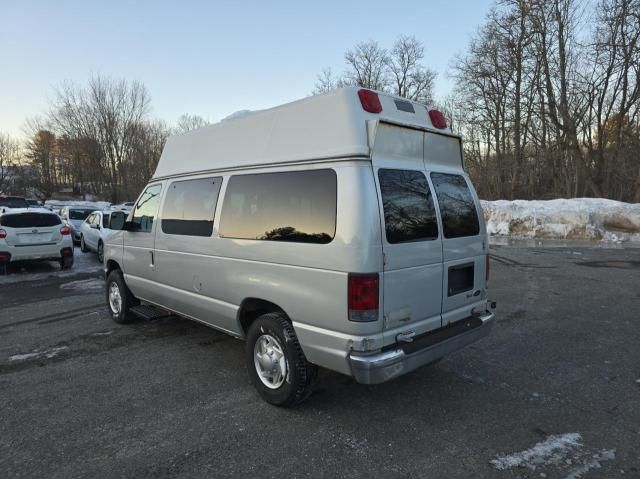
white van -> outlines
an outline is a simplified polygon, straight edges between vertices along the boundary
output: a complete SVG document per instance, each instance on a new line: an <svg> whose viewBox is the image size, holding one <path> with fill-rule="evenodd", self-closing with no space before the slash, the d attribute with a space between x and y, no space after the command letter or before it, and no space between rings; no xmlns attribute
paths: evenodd
<svg viewBox="0 0 640 479"><path fill-rule="evenodd" d="M276 405L293 405L308 396L317 365L354 377L359 383L372 384L390 380L436 360L488 334L494 321L486 291L489 269L487 236L478 198L463 168L461 139L450 132L442 114L421 104L374 91L349 87L169 138L154 175L129 214L112 211L111 228L115 230L105 247L106 299L114 321L129 322L132 313L149 317L158 311L173 312L246 340L246 361L250 377L263 398Z"/></svg>

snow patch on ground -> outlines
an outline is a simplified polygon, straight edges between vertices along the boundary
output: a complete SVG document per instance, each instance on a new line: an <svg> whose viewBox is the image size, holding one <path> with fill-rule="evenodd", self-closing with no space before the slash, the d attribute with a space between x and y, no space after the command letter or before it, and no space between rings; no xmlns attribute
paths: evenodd
<svg viewBox="0 0 640 479"><path fill-rule="evenodd" d="M513 454L498 456L494 460L490 461L497 470L504 470L516 467L527 467L535 469L536 466L553 464L557 464L568 456L571 450L581 447L581 435L578 433L570 433L561 435L551 435L545 440L536 444L531 448Z"/></svg>
<svg viewBox="0 0 640 479"><path fill-rule="evenodd" d="M51 277L66 278L71 278L80 273L97 273L103 271L103 265L99 263L95 254L89 253L82 253L79 248L74 248L74 264L72 268L67 270L60 270L60 265L56 262L43 261L25 262L20 262L20 264L11 264L6 275L2 275L0 270L0 285L17 283L28 281L41 281Z"/></svg>
<svg viewBox="0 0 640 479"><path fill-rule="evenodd" d="M51 359L69 348L66 346L58 347L43 351L35 351L31 353L16 354L9 357L9 361L22 361L30 359L43 358Z"/></svg>
<svg viewBox="0 0 640 479"><path fill-rule="evenodd" d="M640 204L633 204L598 198L576 198L539 201L513 200L481 201L488 233L493 236L509 236L526 238L606 240L616 242L640 242Z"/></svg>
<svg viewBox="0 0 640 479"><path fill-rule="evenodd" d="M600 469L602 461L612 461L615 457L615 450L605 450L595 451L584 447L581 434L577 433L567 433L559 435L550 435L543 441L537 443L531 448L508 455L498 455L490 463L498 470L507 470L513 468L526 468L538 471L555 469L554 474L540 472L541 477L565 477L565 479L579 479L592 469Z"/></svg>

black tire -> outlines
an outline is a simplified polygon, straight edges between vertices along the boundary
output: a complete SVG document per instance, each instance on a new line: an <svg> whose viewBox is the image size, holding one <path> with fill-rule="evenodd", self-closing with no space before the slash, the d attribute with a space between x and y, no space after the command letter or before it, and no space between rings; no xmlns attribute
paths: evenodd
<svg viewBox="0 0 640 479"><path fill-rule="evenodd" d="M101 262L101 265L104 261L104 245L102 241L100 240L97 247L97 257L100 264Z"/></svg>
<svg viewBox="0 0 640 479"><path fill-rule="evenodd" d="M129 309L139 304L139 302L133 295L125 284L121 271L116 269L110 272L107 278L105 291L107 307L111 317L116 323L123 324L131 322L134 318ZM110 300L110 292L113 285L117 286L121 300L120 310L118 311L112 306L112 302Z"/></svg>
<svg viewBox="0 0 640 479"><path fill-rule="evenodd" d="M246 359L249 376L251 381L263 399L274 405L282 407L291 407L305 400L311 394L311 384L316 374L316 367L307 361L298 341L291 323L282 313L270 313L261 316L252 323L247 333ZM256 342L263 336L269 336L276 339L283 352L286 366L286 377L282 385L273 389L264 384L257 370L255 355Z"/></svg>
<svg viewBox="0 0 640 479"><path fill-rule="evenodd" d="M83 235L81 235L80 244L80 248L83 253L86 253L90 251L86 245Z"/></svg>
<svg viewBox="0 0 640 479"><path fill-rule="evenodd" d="M60 266L61 270L65 270L70 269L72 268L74 263L74 259L73 255L69 256L65 256L60 259Z"/></svg>

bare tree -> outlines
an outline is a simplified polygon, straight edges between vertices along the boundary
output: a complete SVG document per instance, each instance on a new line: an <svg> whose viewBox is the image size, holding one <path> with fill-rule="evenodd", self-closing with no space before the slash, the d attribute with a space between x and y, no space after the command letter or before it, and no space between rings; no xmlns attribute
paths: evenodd
<svg viewBox="0 0 640 479"><path fill-rule="evenodd" d="M16 169L19 161L20 146L17 140L13 139L10 135L0 133L0 193L8 191L12 186L11 183L14 178Z"/></svg>
<svg viewBox="0 0 640 479"><path fill-rule="evenodd" d="M337 78L333 75L331 68L325 68L317 77L317 81L314 89L312 93L314 95L326 93L338 88L345 86L345 82L343 79Z"/></svg>
<svg viewBox="0 0 640 479"><path fill-rule="evenodd" d="M388 73L389 55L386 49L380 47L378 43L374 41L370 41L357 44L352 50L348 50L345 54L345 61L347 65L347 69L345 73L345 81L349 84L355 85L376 90L384 90L388 86L390 81Z"/></svg>
<svg viewBox="0 0 640 479"><path fill-rule="evenodd" d="M178 119L175 129L175 134L182 134L198 128L202 128L211 124L212 123L198 115L182 114Z"/></svg>
<svg viewBox="0 0 640 479"><path fill-rule="evenodd" d="M36 190L36 194L43 200L49 199L52 195L60 186L59 177L59 164L57 160L58 151L57 146L56 137L54 133L48 130L38 130L28 142L26 148L26 156L30 161L34 174L34 184L32 185Z"/></svg>
<svg viewBox="0 0 640 479"><path fill-rule="evenodd" d="M470 44L467 52L456 60L453 71L456 84L455 95L462 114L457 115L456 129L466 137L465 157L481 195L487 198L535 198L597 195L628 201L640 201L640 14L640 0L600 0L595 13L590 16L585 3L579 0L499 0Z"/></svg>
<svg viewBox="0 0 640 479"><path fill-rule="evenodd" d="M387 67L390 73L393 93L408 99L430 104L433 102L433 86L436 76L435 72L424 67L422 64L424 57L424 46L415 37L409 36L401 36L395 43L388 58Z"/></svg>
<svg viewBox="0 0 640 479"><path fill-rule="evenodd" d="M122 193L128 190L128 174L124 167L126 156L133 139L134 125L142 123L148 113L150 100L146 88L139 82L128 82L124 80L116 80L98 75L90 78L87 86L83 88L67 83L58 89L56 98L49 115L52 125L64 135L73 139L92 139L99 145L103 171L105 175L105 181L111 201L117 202Z"/></svg>

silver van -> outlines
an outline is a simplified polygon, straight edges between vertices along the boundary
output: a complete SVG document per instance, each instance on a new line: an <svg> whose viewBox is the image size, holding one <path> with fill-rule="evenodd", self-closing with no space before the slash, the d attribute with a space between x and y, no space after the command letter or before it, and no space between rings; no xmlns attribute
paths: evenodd
<svg viewBox="0 0 640 479"><path fill-rule="evenodd" d="M362 384L382 383L430 363L487 335L493 326L495 305L486 297L489 268L487 236L479 200L463 167L461 139L451 133L442 114L421 104L375 91L348 87L169 138L154 175L130 213L112 211L110 227L115 230L105 245L106 298L111 316L119 323L170 311L246 340L246 363L251 380L265 401L287 407L307 398L318 365L353 377Z"/></svg>

